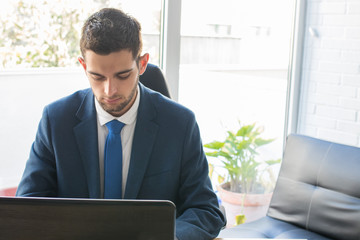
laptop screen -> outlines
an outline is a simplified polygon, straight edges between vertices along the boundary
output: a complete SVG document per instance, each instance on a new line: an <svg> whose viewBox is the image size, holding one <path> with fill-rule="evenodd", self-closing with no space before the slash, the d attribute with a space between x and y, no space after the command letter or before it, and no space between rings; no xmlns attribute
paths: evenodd
<svg viewBox="0 0 360 240"><path fill-rule="evenodd" d="M130 239L149 240L173 240L175 235L175 205L169 201L133 200L79 199L45 198L14 198L0 197L0 233L1 239L10 239L27 240L31 239L42 240L68 240L73 239L79 240L83 239L90 240Z"/></svg>

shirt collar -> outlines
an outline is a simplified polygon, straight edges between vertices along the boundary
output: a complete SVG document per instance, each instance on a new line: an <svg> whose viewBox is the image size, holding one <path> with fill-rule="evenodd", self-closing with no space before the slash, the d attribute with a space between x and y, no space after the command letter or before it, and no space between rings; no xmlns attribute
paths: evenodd
<svg viewBox="0 0 360 240"><path fill-rule="evenodd" d="M136 98L133 104L129 110L121 116L119 117L115 117L110 114L104 110L96 98L95 96L95 105L98 118L98 120L101 126L105 125L106 123L115 119L125 124L129 124L133 123L136 119L140 100L140 90L138 84L137 87L137 91Z"/></svg>

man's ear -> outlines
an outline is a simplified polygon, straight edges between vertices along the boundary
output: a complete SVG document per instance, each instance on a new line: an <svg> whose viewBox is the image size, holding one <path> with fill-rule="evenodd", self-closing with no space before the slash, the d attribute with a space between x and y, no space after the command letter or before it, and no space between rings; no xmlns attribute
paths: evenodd
<svg viewBox="0 0 360 240"><path fill-rule="evenodd" d="M79 62L83 67L86 72L86 65L85 61L83 57L79 56L78 59Z"/></svg>
<svg viewBox="0 0 360 240"><path fill-rule="evenodd" d="M149 59L149 55L150 54L146 53L144 55L139 57L139 75L141 75L145 72Z"/></svg>

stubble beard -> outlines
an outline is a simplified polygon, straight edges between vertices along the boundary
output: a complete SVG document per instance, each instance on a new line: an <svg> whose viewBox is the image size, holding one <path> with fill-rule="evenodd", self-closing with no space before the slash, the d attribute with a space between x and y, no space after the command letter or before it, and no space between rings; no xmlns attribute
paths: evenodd
<svg viewBox="0 0 360 240"><path fill-rule="evenodd" d="M118 104L119 105L114 106L110 106L98 100L98 101L104 110L110 114L116 117L118 117L122 114L119 113L126 108L128 107L130 109L131 105L130 107L129 105L136 96L137 91L137 87L139 79L139 77L138 75L136 83L130 94L128 98L122 95L118 95L113 98L119 98L124 99L125 97L125 101Z"/></svg>

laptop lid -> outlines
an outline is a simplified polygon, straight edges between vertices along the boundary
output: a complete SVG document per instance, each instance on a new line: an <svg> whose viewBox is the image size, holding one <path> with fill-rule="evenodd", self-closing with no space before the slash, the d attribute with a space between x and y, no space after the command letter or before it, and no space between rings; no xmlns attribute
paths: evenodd
<svg viewBox="0 0 360 240"><path fill-rule="evenodd" d="M31 239L42 240L79 240L83 239L90 240L132 239L145 240L173 240L175 235L175 205L169 201L133 200L79 199L47 198L18 198L0 197L0 239L8 239L27 240Z"/></svg>

